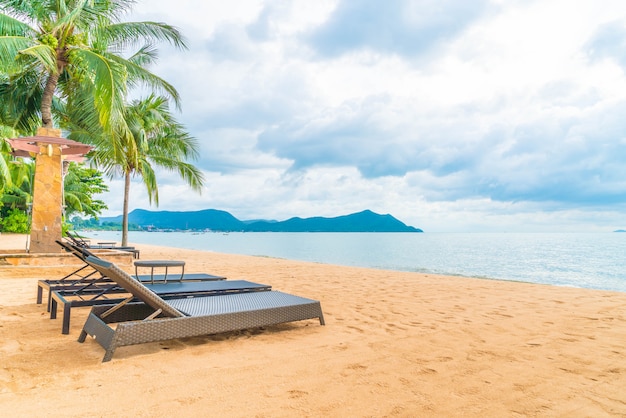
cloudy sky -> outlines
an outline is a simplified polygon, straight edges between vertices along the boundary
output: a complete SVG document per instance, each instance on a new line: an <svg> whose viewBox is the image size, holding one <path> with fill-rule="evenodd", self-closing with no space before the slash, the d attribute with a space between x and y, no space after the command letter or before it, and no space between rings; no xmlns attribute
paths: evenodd
<svg viewBox="0 0 626 418"><path fill-rule="evenodd" d="M129 20L165 21L182 29L190 49L181 53L161 45L160 63L151 69L174 85L182 95L182 112L177 117L201 143L201 158L196 162L207 178L202 195L190 191L174 174L160 174L160 207L150 207L140 183L132 186L131 209L176 210L222 209L241 219L285 219L295 216L338 216L366 209L390 214L427 232L607 231L626 227L626 2L619 0L271 0L191 1L140 0ZM121 214L122 181L113 181L105 199L111 208L104 216Z"/></svg>

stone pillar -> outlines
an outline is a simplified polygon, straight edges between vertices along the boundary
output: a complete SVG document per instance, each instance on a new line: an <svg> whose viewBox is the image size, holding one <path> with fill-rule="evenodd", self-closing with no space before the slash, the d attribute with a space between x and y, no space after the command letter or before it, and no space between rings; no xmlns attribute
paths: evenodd
<svg viewBox="0 0 626 418"><path fill-rule="evenodd" d="M54 241L62 238L62 228L63 183L61 147L57 144L42 143L37 143L41 151L36 157L36 161L33 191L32 217L29 252L34 253L44 253L61 252L61 247ZM37 136L61 137L61 131L57 129L39 128Z"/></svg>

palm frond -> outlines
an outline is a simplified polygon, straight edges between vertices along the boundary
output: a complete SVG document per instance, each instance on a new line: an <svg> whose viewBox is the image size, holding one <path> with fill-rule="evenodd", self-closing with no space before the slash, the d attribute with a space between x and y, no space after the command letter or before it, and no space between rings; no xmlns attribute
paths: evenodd
<svg viewBox="0 0 626 418"><path fill-rule="evenodd" d="M116 125L123 123L124 98L126 95L126 88L127 74L124 67L112 60L106 58L87 49L76 49L73 55L83 60L85 67L92 77L92 81L94 92L94 99L95 109L98 111L100 124L108 131L112 131Z"/></svg>
<svg viewBox="0 0 626 418"><path fill-rule="evenodd" d="M98 18L97 10L92 7L92 2L88 0L71 1L72 4L68 4L64 1L57 1L58 7L55 22L54 29L57 30L64 28L82 27L87 28L97 22Z"/></svg>
<svg viewBox="0 0 626 418"><path fill-rule="evenodd" d="M152 73L145 68L131 61L115 55L109 55L109 58L120 64L125 66L128 76L129 87L136 87L143 86L151 88L160 94L167 94L174 102L177 108L180 109L180 96L175 87L163 79Z"/></svg>
<svg viewBox="0 0 626 418"><path fill-rule="evenodd" d="M136 0L90 0L93 10L101 17L107 21L114 22L118 22L120 17L121 16L126 14L131 11L134 4L136 4Z"/></svg>
<svg viewBox="0 0 626 418"><path fill-rule="evenodd" d="M27 24L6 14L0 14L0 37L5 36L31 37L35 35L36 31Z"/></svg>
<svg viewBox="0 0 626 418"><path fill-rule="evenodd" d="M142 161L139 172L148 193L149 202L151 205L153 201L157 207L159 203L158 184L155 172L152 166L146 161Z"/></svg>
<svg viewBox="0 0 626 418"><path fill-rule="evenodd" d="M23 55L27 55L33 57L45 67L47 72L52 73L56 73L58 72L56 51L51 47L47 45L41 44L37 44L19 51L19 54Z"/></svg>
<svg viewBox="0 0 626 418"><path fill-rule="evenodd" d="M39 111L44 80L41 79L41 74L34 69L26 67L22 72L17 73L10 77L0 77L0 96L2 99L0 103L0 123L13 128L25 134L32 134L40 124L40 116Z"/></svg>
<svg viewBox="0 0 626 418"><path fill-rule="evenodd" d="M0 191L6 186L12 184L11 174L9 166L9 155L10 147L8 143L4 140L13 135L13 131L4 127L0 126Z"/></svg>
<svg viewBox="0 0 626 418"><path fill-rule="evenodd" d="M20 52L28 48L36 45L36 43L27 37L19 36L0 36L0 71L10 74L14 72L19 68L16 64L15 60L19 56Z"/></svg>
<svg viewBox="0 0 626 418"><path fill-rule="evenodd" d="M160 22L142 21L144 22L123 22L102 27L100 30L100 36L107 40L108 44L113 48L117 48L122 49L131 48L144 43L163 42L167 42L171 45L179 49L187 49L186 41L182 34L176 27Z"/></svg>
<svg viewBox="0 0 626 418"><path fill-rule="evenodd" d="M131 56L127 60L136 66L145 67L153 63L157 60L158 56L158 52L155 46L151 44L148 44L143 46Z"/></svg>

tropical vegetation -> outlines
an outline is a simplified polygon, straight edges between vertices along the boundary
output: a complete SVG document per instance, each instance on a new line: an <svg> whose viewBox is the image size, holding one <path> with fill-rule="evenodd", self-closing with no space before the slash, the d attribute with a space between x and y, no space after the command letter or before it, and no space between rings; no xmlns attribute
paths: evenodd
<svg viewBox="0 0 626 418"><path fill-rule="evenodd" d="M7 153L3 153L0 157L5 163L8 169L9 175L5 182L0 189L0 232L28 233L30 229L30 220L29 216L32 203L33 184L35 165L33 159L13 158L9 157ZM108 207L103 201L96 198L98 194L108 191L108 187L105 183L101 172L96 169L87 167L76 163L70 163L67 167L67 172L64 177L64 217L66 221L72 216L87 216L96 217ZM70 224L65 224L65 229Z"/></svg>
<svg viewBox="0 0 626 418"><path fill-rule="evenodd" d="M124 245L127 239L128 196L131 176L141 176L151 202L158 204L156 168L176 171L194 190L199 190L203 180L200 171L186 161L197 156L198 144L174 118L169 108L169 101L179 108L180 98L174 87L147 69L157 58L155 43L167 42L177 48L185 48L185 40L176 28L161 22L122 22L122 18L136 2L131 0L0 0L0 129L11 129L14 134L31 135L39 126L63 128L69 138L97 146L89 156L93 165L100 168L110 176L121 175L125 178L124 215ZM69 167L65 180L66 216L73 212L95 216L105 208L104 203L93 199L93 195L106 189L96 171L86 171L74 165ZM22 203L3 203L6 209L24 210L30 191L25 189L33 183L21 183L18 187L9 174L20 166L24 170L31 166L4 155L0 160L0 195ZM137 87L154 91L148 98L128 103L129 93Z"/></svg>
<svg viewBox="0 0 626 418"><path fill-rule="evenodd" d="M108 133L125 129L123 114L124 104L129 88L142 84L166 93L178 103L179 97L174 87L145 68L157 57L153 42L165 41L182 48L186 45L178 29L166 24L155 22L121 22L121 17L130 11L135 0L1 0L0 5L0 64L4 77L0 93L16 128L31 133L38 125L37 112L43 127L54 128L53 109L65 105L82 114L83 119L102 126ZM138 49L127 58L123 54L138 45Z"/></svg>

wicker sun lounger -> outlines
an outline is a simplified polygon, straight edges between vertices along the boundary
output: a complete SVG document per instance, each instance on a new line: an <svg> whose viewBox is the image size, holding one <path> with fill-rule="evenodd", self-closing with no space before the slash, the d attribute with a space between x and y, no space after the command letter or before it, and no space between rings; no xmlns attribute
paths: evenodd
<svg viewBox="0 0 626 418"><path fill-rule="evenodd" d="M147 288L163 298L179 298L193 296L202 296L260 291L271 291L271 286L243 280L223 280L208 282L173 282L152 284L146 283ZM121 294L129 294L126 290L117 285L105 292L101 292L92 288L82 291L78 294L71 290L64 289L51 292L50 319L56 319L59 304L63 314L62 329L62 334L69 334L70 324L71 308L120 303L127 299Z"/></svg>
<svg viewBox="0 0 626 418"><path fill-rule="evenodd" d="M232 331L316 318L324 325L324 320L320 302L276 291L256 292L165 300L113 264L100 259L88 258L89 262L96 266L101 273L111 278L144 303L129 303L132 297L116 305L101 305L93 307L84 325L78 341L82 343L89 334L105 349L104 362L111 360L116 349L123 346ZM110 327L113 322L116 326Z"/></svg>

